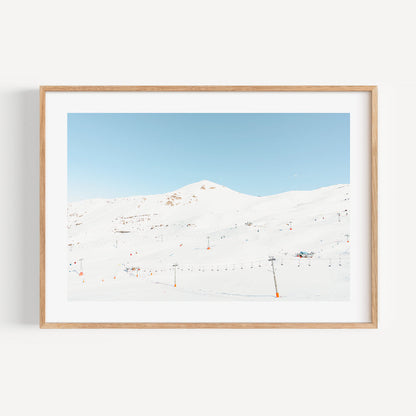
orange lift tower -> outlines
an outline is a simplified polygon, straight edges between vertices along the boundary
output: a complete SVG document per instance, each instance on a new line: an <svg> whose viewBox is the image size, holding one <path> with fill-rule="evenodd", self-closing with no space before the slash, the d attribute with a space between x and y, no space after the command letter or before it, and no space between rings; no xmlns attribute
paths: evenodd
<svg viewBox="0 0 416 416"><path fill-rule="evenodd" d="M274 265L274 261L276 261L275 257L271 256L270 255L268 261L270 261L272 266L273 275L275 288L276 298L280 297L279 296L279 293L277 287L276 277Z"/></svg>
<svg viewBox="0 0 416 416"><path fill-rule="evenodd" d="M176 262L173 266L174 270L174 287L176 287L176 270L178 265Z"/></svg>

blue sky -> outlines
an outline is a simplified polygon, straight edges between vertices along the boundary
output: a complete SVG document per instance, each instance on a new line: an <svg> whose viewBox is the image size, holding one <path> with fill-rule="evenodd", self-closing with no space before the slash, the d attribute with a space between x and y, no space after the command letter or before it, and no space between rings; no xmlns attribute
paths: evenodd
<svg viewBox="0 0 416 416"><path fill-rule="evenodd" d="M350 121L349 114L340 113L320 114L308 113L201 113L197 114L181 113L177 114L157 113L96 113L70 113L68 117L68 201L74 201L93 198L109 198L170 192L185 185L205 179L224 185L237 191L253 195L265 196L292 190L309 190L340 183L349 183L350 169Z"/></svg>

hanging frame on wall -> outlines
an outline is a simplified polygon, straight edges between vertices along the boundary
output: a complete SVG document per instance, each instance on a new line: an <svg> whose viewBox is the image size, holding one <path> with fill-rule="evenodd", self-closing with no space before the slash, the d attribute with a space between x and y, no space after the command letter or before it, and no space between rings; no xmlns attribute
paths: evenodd
<svg viewBox="0 0 416 416"><path fill-rule="evenodd" d="M40 92L40 327L48 328L377 328L377 88L373 86L42 86Z"/></svg>

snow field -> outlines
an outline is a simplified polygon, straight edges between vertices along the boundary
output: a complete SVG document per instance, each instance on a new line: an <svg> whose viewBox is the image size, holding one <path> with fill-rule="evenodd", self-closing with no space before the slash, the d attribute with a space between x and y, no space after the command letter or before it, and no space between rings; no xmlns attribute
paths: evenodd
<svg viewBox="0 0 416 416"><path fill-rule="evenodd" d="M349 185L337 185L312 191L292 192L266 197L256 197L242 194L208 181L201 181L167 194L103 200L89 200L68 205L68 300L103 300L172 301L181 300L276 301L273 277L269 256L274 255L280 301L293 300L349 300L349 248L350 244L349 225ZM313 259L300 259L295 256L300 251L314 251ZM177 264L177 288L173 286L173 264Z"/></svg>

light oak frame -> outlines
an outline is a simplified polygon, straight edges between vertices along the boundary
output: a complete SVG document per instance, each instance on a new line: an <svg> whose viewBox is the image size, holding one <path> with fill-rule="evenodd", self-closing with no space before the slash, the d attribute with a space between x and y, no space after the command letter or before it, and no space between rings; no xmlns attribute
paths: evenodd
<svg viewBox="0 0 416 416"><path fill-rule="evenodd" d="M378 195L378 168L377 164L378 156L378 91L376 86L310 86L305 86L40 86L40 93L40 328L234 328L238 329L247 328L377 328L378 324L378 211L377 207ZM274 92L292 91L297 92L352 92L362 91L371 93L371 322L330 323L326 322L314 323L295 322L291 323L246 323L242 322L228 323L124 323L120 322L114 323L54 323L45 321L45 167L45 98L47 92L67 92L65 91L121 92L142 91L140 92L177 91L209 92L215 91L230 92L263 92L267 91Z"/></svg>

